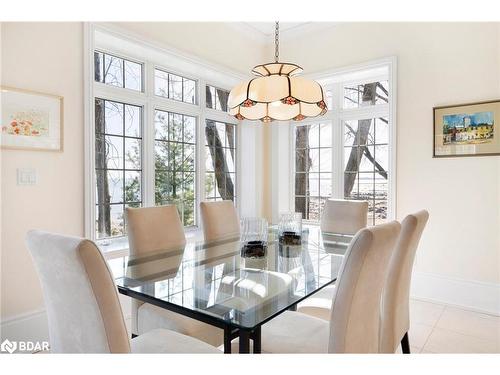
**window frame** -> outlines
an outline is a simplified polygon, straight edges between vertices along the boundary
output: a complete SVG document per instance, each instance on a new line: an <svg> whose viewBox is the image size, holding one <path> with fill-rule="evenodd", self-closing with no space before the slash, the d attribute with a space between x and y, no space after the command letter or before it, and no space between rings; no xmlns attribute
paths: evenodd
<svg viewBox="0 0 500 375"><path fill-rule="evenodd" d="M227 91L243 77L220 66L213 66L202 60L163 49L132 37L122 32L118 32L111 27L84 23L84 69L85 165L85 197L84 201L85 221L85 236L96 241L109 243L109 247L124 243L127 235L96 239L95 154L95 124L94 101L99 98L142 107L142 147L141 154L142 178L141 185L142 203L144 207L155 206L154 112L158 110L188 115L196 118L196 129L195 142L196 146L195 173L195 227L185 227L186 231L196 230L201 226L198 203L206 200L204 187L205 169L205 151L204 126L207 119L236 125L236 196L240 197L240 137L241 129L237 120L225 112L206 108L205 85L213 86ZM142 91L109 85L95 80L94 69L94 52L99 52L130 61L142 64ZM154 86L155 76L155 69L196 81L196 103L189 103L156 95ZM110 35L110 38L119 38L123 46L107 42L106 47L96 42L96 32ZM139 43L148 52L143 56L138 50L126 53L131 43ZM197 75L189 73L189 69L201 73ZM160 63L159 59L172 65ZM239 211L238 200L235 204ZM173 60L178 64L172 64Z"/></svg>
<svg viewBox="0 0 500 375"><path fill-rule="evenodd" d="M332 107L324 116L317 118L309 118L299 122L290 122L290 175L289 184L291 188L289 199L289 207L295 211L295 130L297 126L325 123L330 122L332 126L332 198L344 200L344 122L372 118L387 117L389 121L388 143L389 155L388 163L389 167L387 202L388 200L387 215L387 221L396 219L396 205L397 201L396 186L397 177L396 160L397 138L396 110L397 90L397 61L395 57L389 57L384 59L354 66L325 72L309 77L318 80L323 86L325 92L331 89L332 95ZM387 79L389 90L388 103L356 108L343 108L343 91L345 86L375 82ZM307 224L318 224L318 221L304 220ZM381 68L386 69L386 73L380 73ZM359 78L345 78L345 77L359 76Z"/></svg>

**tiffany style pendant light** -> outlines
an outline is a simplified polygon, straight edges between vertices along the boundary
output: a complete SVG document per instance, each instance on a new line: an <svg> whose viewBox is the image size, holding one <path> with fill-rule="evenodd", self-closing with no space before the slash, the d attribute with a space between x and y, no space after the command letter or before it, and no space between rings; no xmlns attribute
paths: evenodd
<svg viewBox="0 0 500 375"><path fill-rule="evenodd" d="M323 90L320 84L312 80L296 76L304 70L296 64L279 62L279 22L275 23L275 62L255 66L251 72L258 77L239 84L231 90L228 100L229 113L239 120L259 120L266 123L275 120L285 121L290 120L300 121L308 117L314 117L325 114L327 110Z"/></svg>

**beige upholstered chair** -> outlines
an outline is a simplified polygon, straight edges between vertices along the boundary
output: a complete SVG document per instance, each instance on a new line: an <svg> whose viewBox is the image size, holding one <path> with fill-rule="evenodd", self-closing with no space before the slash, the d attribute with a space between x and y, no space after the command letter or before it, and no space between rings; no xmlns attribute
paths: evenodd
<svg viewBox="0 0 500 375"><path fill-rule="evenodd" d="M200 203L200 209L205 241L212 241L224 238L234 237L238 237L240 233L240 224L236 210L233 202L229 200L224 201L210 202L204 202Z"/></svg>
<svg viewBox="0 0 500 375"><path fill-rule="evenodd" d="M328 199L325 204L322 215L320 225L321 230L325 232L330 232L342 234L356 234L361 229L367 227L368 202L364 201Z"/></svg>
<svg viewBox="0 0 500 375"><path fill-rule="evenodd" d="M40 278L48 317L51 353L221 353L217 349L199 340L171 331L158 329L146 333L130 341L129 340L114 280L101 252L93 242L81 238L64 236L38 231L30 231L27 235L26 240Z"/></svg>
<svg viewBox="0 0 500 375"><path fill-rule="evenodd" d="M382 302L381 345L381 351L385 353L395 353L400 342L401 343L403 353L410 353L409 345L408 332L410 327L409 312L409 295L412 271L415 256L422 233L428 220L429 214L425 209L414 214L410 214L402 221L401 232L392 257L390 265Z"/></svg>
<svg viewBox="0 0 500 375"><path fill-rule="evenodd" d="M352 241L346 254L340 271L331 312L330 322L298 312L288 311L271 320L262 327L262 351L268 353L379 353L379 345L380 307L383 289L387 275L390 258L400 231L400 224L395 221L388 223L360 230ZM232 344L233 350L237 350L236 339Z"/></svg>
<svg viewBox="0 0 500 375"><path fill-rule="evenodd" d="M367 227L368 202L364 201L328 199L324 207L320 225L321 231L339 234L353 235L363 228ZM330 319L330 312L335 291L335 286L331 285L324 288L298 305L297 311L326 320Z"/></svg>
<svg viewBox="0 0 500 375"><path fill-rule="evenodd" d="M182 224L175 204L155 207L139 208L126 208L128 232L130 255L142 255L156 251L178 250L184 246L186 242ZM132 333L137 336L156 328L163 328L179 332L183 334L195 337L212 345L217 346L223 342L223 333L221 329L162 308L133 299L132 304Z"/></svg>

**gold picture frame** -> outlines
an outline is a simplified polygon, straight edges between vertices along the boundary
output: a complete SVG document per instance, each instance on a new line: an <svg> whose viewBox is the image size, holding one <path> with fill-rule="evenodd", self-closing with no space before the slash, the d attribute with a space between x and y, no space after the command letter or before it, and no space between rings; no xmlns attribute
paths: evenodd
<svg viewBox="0 0 500 375"><path fill-rule="evenodd" d="M63 152L64 139L64 98L61 96L34 91L4 86L0 86L0 99L2 108L0 122L0 144L2 149Z"/></svg>
<svg viewBox="0 0 500 375"><path fill-rule="evenodd" d="M500 155L500 99L487 101L454 105L435 107L433 109L433 158L452 157L483 156L493 156Z"/></svg>

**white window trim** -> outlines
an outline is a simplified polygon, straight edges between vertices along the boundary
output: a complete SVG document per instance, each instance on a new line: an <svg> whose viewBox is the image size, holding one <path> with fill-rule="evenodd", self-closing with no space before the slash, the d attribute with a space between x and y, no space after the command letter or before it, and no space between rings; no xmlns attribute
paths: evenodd
<svg viewBox="0 0 500 375"><path fill-rule="evenodd" d="M395 220L397 211L397 167L396 163L397 149L397 119L396 115L397 99L397 57L388 57L382 59L314 74L308 75L309 78L322 82L329 82L326 84L338 92L332 95L334 101L331 105L339 110L329 111L323 117L307 119L298 123L302 125L326 122L330 122L332 126L333 155L332 160L332 197L343 200L343 156L343 121L361 119L370 117L387 116L391 125L388 142L389 153L388 205L387 220ZM342 109L342 100L341 89L350 83L365 83L388 79L389 86L389 100L387 104L381 104L368 108ZM290 128L290 184L291 188L289 204L291 208L295 209L295 127L296 123L292 122ZM384 75L375 74L368 76L364 76L363 71L375 70L386 67L388 73ZM342 78L360 72L360 79L342 80ZM317 224L316 221L305 220L306 223Z"/></svg>
<svg viewBox="0 0 500 375"><path fill-rule="evenodd" d="M84 209L85 237L95 239L95 156L94 97L143 106L142 143L142 200L144 206L154 206L154 148L154 125L153 110L157 109L194 116L197 120L196 138L197 142L197 155L195 163L196 173L196 205L205 199L204 183L205 169L205 151L204 132L206 119L227 123L238 124L235 118L224 112L206 108L205 84L228 90L245 77L226 68L212 64L198 58L157 45L114 26L91 23L84 23L84 122L85 126L84 137L85 176ZM96 50L135 62L143 64L143 92L108 85L94 81L94 50ZM154 68L195 80L197 84L197 104L190 104L154 95ZM148 48L152 56L161 56L164 61L178 61L178 67L140 58L132 53L124 53L120 48L96 46L95 31L108 34L127 43L140 43L141 48ZM236 126L237 150L235 170L237 185L237 209L240 210L238 202L241 196L241 160L240 149L241 128ZM198 207L195 208L197 226L191 229L198 230L201 226ZM199 72L198 76L191 72Z"/></svg>

